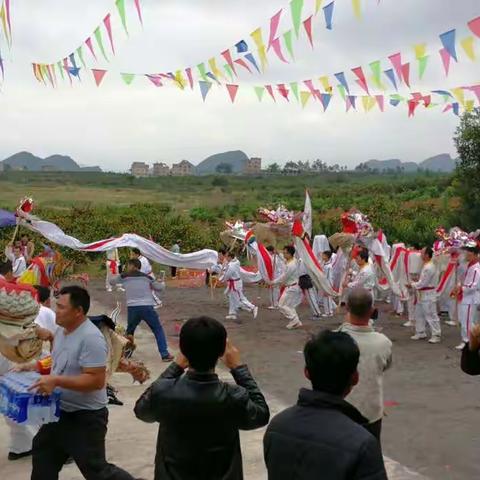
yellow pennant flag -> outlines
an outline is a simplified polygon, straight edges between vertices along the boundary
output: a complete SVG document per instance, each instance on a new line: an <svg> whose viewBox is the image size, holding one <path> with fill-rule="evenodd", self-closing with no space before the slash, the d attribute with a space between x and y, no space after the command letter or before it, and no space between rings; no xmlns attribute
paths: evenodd
<svg viewBox="0 0 480 480"><path fill-rule="evenodd" d="M332 91L333 90L331 84L330 86L329 77L327 76L323 76L319 78L319 81L324 89L326 93L331 93Z"/></svg>
<svg viewBox="0 0 480 480"><path fill-rule="evenodd" d="M212 73L218 78L216 79L224 78L224 76L220 70L219 69L216 63L216 59L215 58L211 58L208 62Z"/></svg>
<svg viewBox="0 0 480 480"><path fill-rule="evenodd" d="M420 44L414 45L414 49L416 58L418 60L426 56L427 47L426 43L424 43Z"/></svg>
<svg viewBox="0 0 480 480"><path fill-rule="evenodd" d="M0 17L4 33L5 37L8 43L9 39L8 30L7 25L5 9L3 2L0 11Z"/></svg>
<svg viewBox="0 0 480 480"><path fill-rule="evenodd" d="M474 45L474 41L475 41L473 36L470 36L465 38L461 41L461 45L467 55L470 59L474 61L476 58Z"/></svg>
<svg viewBox="0 0 480 480"><path fill-rule="evenodd" d="M315 12L315 16L319 12L322 6L323 2L323 0L316 0Z"/></svg>
<svg viewBox="0 0 480 480"><path fill-rule="evenodd" d="M254 41L258 49L265 46L263 39L261 28L258 28L250 34L250 35Z"/></svg>
<svg viewBox="0 0 480 480"><path fill-rule="evenodd" d="M263 45L258 48L258 53L260 58L262 71L265 71L265 69L268 63L265 45Z"/></svg>
<svg viewBox="0 0 480 480"><path fill-rule="evenodd" d="M463 88L459 87L451 89L451 91L459 103L463 106L465 105L465 94Z"/></svg>
<svg viewBox="0 0 480 480"><path fill-rule="evenodd" d="M352 3L355 16L359 19L361 18L361 0L352 0Z"/></svg>
<svg viewBox="0 0 480 480"><path fill-rule="evenodd" d="M465 110L468 112L472 112L474 109L475 104L474 100L467 100L465 106Z"/></svg>
<svg viewBox="0 0 480 480"><path fill-rule="evenodd" d="M181 70L178 70L175 74L175 82L180 89L183 90L184 90L187 82L186 81Z"/></svg>
<svg viewBox="0 0 480 480"><path fill-rule="evenodd" d="M307 91L302 91L300 92L300 96L302 107L304 109L309 100L311 96L311 92Z"/></svg>
<svg viewBox="0 0 480 480"><path fill-rule="evenodd" d="M370 96L362 96L362 102L365 112L369 112L375 106L376 102L375 98Z"/></svg>
<svg viewBox="0 0 480 480"><path fill-rule="evenodd" d="M369 97L369 110L373 109L377 103L376 99L373 97Z"/></svg>

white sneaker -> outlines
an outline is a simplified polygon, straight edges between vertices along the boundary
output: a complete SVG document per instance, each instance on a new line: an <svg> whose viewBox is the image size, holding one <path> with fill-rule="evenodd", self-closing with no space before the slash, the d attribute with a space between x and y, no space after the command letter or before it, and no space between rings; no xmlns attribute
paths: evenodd
<svg viewBox="0 0 480 480"><path fill-rule="evenodd" d="M228 315L224 318L227 320L236 320L237 318L237 316L235 315Z"/></svg>
<svg viewBox="0 0 480 480"><path fill-rule="evenodd" d="M159 303L157 303L154 307L154 309L159 309L163 307L163 303L161 302Z"/></svg>
<svg viewBox="0 0 480 480"><path fill-rule="evenodd" d="M432 344L436 344L441 343L441 337L437 336L432 336L428 341L428 343Z"/></svg>
<svg viewBox="0 0 480 480"><path fill-rule="evenodd" d="M269 310L276 310L279 308L276 306L270 306L266 308Z"/></svg>
<svg viewBox="0 0 480 480"><path fill-rule="evenodd" d="M444 324L455 327L456 326L458 325L457 322L450 320L444 322L446 323Z"/></svg>
<svg viewBox="0 0 480 480"><path fill-rule="evenodd" d="M118 292L125 292L125 289L123 287L119 286L116 287L116 288Z"/></svg>
<svg viewBox="0 0 480 480"><path fill-rule="evenodd" d="M105 290L109 293L113 292L112 291L112 288L108 288Z"/></svg>
<svg viewBox="0 0 480 480"><path fill-rule="evenodd" d="M467 343L462 341L462 342L454 348L457 350L463 350L464 346L465 347L466 344Z"/></svg>
<svg viewBox="0 0 480 480"><path fill-rule="evenodd" d="M411 340L418 341L418 340L422 340L427 338L427 335L424 333L420 333L422 334L416 334L411 337Z"/></svg>
<svg viewBox="0 0 480 480"><path fill-rule="evenodd" d="M287 324L286 328L290 330L299 328L300 327L303 325L301 321L297 320L293 320Z"/></svg>
<svg viewBox="0 0 480 480"><path fill-rule="evenodd" d="M259 310L257 306L255 306L252 312L253 314L253 318L256 319L258 315L258 310Z"/></svg>
<svg viewBox="0 0 480 480"><path fill-rule="evenodd" d="M411 321L408 321L404 323L403 326L406 327L413 327L414 325L415 324Z"/></svg>

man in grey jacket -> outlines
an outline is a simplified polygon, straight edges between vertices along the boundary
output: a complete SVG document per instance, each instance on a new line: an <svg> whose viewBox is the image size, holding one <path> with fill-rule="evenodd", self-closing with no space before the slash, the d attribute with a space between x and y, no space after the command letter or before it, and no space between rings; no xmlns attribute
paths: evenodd
<svg viewBox="0 0 480 480"><path fill-rule="evenodd" d="M114 277L111 281L112 285L119 284L126 290L126 294L128 315L126 334L133 336L138 325L143 320L147 323L156 338L158 349L163 361L170 362L173 360L173 356L169 353L165 334L158 315L154 309L156 303L152 292L160 292L164 290L165 286L163 282L158 282L140 271L141 267L141 262L137 259L130 259L127 264L127 271L118 277Z"/></svg>

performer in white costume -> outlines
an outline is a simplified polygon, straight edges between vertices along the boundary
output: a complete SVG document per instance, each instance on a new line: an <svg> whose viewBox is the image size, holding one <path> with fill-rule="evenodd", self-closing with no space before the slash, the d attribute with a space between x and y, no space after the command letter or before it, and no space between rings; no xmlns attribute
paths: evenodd
<svg viewBox="0 0 480 480"><path fill-rule="evenodd" d="M322 253L322 259L323 267L325 275L331 286L333 285L333 265L332 252L329 250ZM333 299L329 296L324 294L322 300L324 312L321 316L329 317L333 316L337 306Z"/></svg>
<svg viewBox="0 0 480 480"><path fill-rule="evenodd" d="M113 277L117 277L120 273L120 262L118 250L117 248L106 251L106 256L107 257L106 264L106 281L105 283L107 292L112 292L111 281ZM122 292L123 288L120 286L115 287Z"/></svg>
<svg viewBox="0 0 480 480"><path fill-rule="evenodd" d="M253 314L254 320L258 314L258 308L250 302L248 301L243 292L243 283L240 277L240 262L236 258L233 252L226 252L226 261L227 263L221 275L219 280L227 285L225 292L229 301L229 312L225 319L232 320L237 320L238 311L242 309L246 310Z"/></svg>
<svg viewBox="0 0 480 480"><path fill-rule="evenodd" d="M426 325L430 326L431 336L428 343L435 344L440 343L441 339L441 329L440 322L437 311L437 295L436 290L439 279L438 271L432 260L434 250L430 247L425 247L422 251L422 259L424 263L420 276L419 281L411 284L410 287L414 289L417 298L417 302L415 311L416 331L415 335L410 338L413 340L421 340L427 338Z"/></svg>
<svg viewBox="0 0 480 480"><path fill-rule="evenodd" d="M358 267L358 271L351 281L344 285L349 289L363 288L367 290L374 296L374 291L376 284L376 276L374 271L372 267L369 263L369 254L367 249L363 248L357 255L355 258L355 262Z"/></svg>
<svg viewBox="0 0 480 480"><path fill-rule="evenodd" d="M266 247L272 259L274 278L275 279L279 278L284 272L286 267L284 259L277 253L275 247L271 246ZM279 301L281 293L280 290L280 286L276 285L272 285L269 287L270 299L270 305L267 309L273 310L278 308Z"/></svg>

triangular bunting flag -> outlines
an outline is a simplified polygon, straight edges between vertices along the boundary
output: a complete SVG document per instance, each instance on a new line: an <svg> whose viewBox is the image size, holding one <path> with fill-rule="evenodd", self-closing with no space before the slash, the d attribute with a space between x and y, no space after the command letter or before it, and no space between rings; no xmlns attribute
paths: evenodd
<svg viewBox="0 0 480 480"><path fill-rule="evenodd" d="M254 89L255 92L257 97L260 102L262 101L265 90L266 89L262 86L255 86Z"/></svg>
<svg viewBox="0 0 480 480"><path fill-rule="evenodd" d="M417 60L418 60L421 58L425 57L426 53L427 45L424 43L420 44L418 44L414 46L415 55Z"/></svg>
<svg viewBox="0 0 480 480"><path fill-rule="evenodd" d="M319 98L320 100L320 93L313 83L313 80L309 79L310 80L305 80L304 83L307 87L314 98Z"/></svg>
<svg viewBox="0 0 480 480"><path fill-rule="evenodd" d="M425 56L418 59L419 65L419 78L422 79L426 70L427 64L428 64L429 56Z"/></svg>
<svg viewBox="0 0 480 480"><path fill-rule="evenodd" d="M63 60L63 67L67 74L70 82L71 85L72 83L72 81L70 69L68 64L68 60L69 59L65 58Z"/></svg>
<svg viewBox="0 0 480 480"><path fill-rule="evenodd" d="M277 86L278 92L279 90L280 95L288 101L289 101L289 91L284 84L280 84Z"/></svg>
<svg viewBox="0 0 480 480"><path fill-rule="evenodd" d="M359 19L361 19L361 4L360 0L352 0L352 4L355 16Z"/></svg>
<svg viewBox="0 0 480 480"><path fill-rule="evenodd" d="M301 21L302 13L304 2L304 0L291 0L290 4L292 21L295 33L297 38L298 38L300 30Z"/></svg>
<svg viewBox="0 0 480 480"><path fill-rule="evenodd" d="M430 107L431 103L431 95L428 95L423 97L423 100L425 107L426 108Z"/></svg>
<svg viewBox="0 0 480 480"><path fill-rule="evenodd" d="M352 72L356 75L358 79L357 82L362 89L369 95L369 91L367 83L362 67L357 67L352 69Z"/></svg>
<svg viewBox="0 0 480 480"><path fill-rule="evenodd" d="M474 43L475 41L474 37L470 36L468 36L461 41L461 45L467 56L474 62L476 58L475 53Z"/></svg>
<svg viewBox="0 0 480 480"><path fill-rule="evenodd" d="M450 75L449 74L451 58L452 58L449 52L444 48L442 48L439 52L439 53L441 57L445 72L446 76Z"/></svg>
<svg viewBox="0 0 480 480"><path fill-rule="evenodd" d="M266 47L264 46L262 46L258 48L258 53L260 57L261 67L262 67L262 71L265 71L266 67L268 63L266 51Z"/></svg>
<svg viewBox="0 0 480 480"><path fill-rule="evenodd" d="M324 15L325 17L326 27L328 30L332 30L332 24L334 9L334 1L333 1L327 5L323 8Z"/></svg>
<svg viewBox="0 0 480 480"><path fill-rule="evenodd" d="M114 48L112 32L111 23L111 17L110 13L108 14L107 14L103 21L104 24L107 31L107 33L113 54L115 54L115 50Z"/></svg>
<svg viewBox="0 0 480 480"><path fill-rule="evenodd" d="M74 53L71 53L69 56L70 61L73 67L76 68L77 68L77 66Z"/></svg>
<svg viewBox="0 0 480 480"><path fill-rule="evenodd" d="M419 102L415 100L409 100L408 103L409 110L408 111L408 115L409 117L413 117L415 113L415 111L419 104Z"/></svg>
<svg viewBox="0 0 480 480"><path fill-rule="evenodd" d="M55 67L52 63L52 65L47 65L49 76L52 80L52 86L55 87L57 83L56 75L55 71Z"/></svg>
<svg viewBox="0 0 480 480"><path fill-rule="evenodd" d="M248 53L243 57L245 58L252 64L259 74L261 72L255 59L253 54L252 53ZM264 48L263 46L262 48Z"/></svg>
<svg viewBox="0 0 480 480"><path fill-rule="evenodd" d="M8 43L9 42L10 44L10 40L9 35L7 22L5 8L4 4L2 2L2 5L0 9L0 19L2 24L3 32L4 30L4 35Z"/></svg>
<svg viewBox="0 0 480 480"><path fill-rule="evenodd" d="M454 103L452 104L453 112L456 116L459 116L459 105L458 103Z"/></svg>
<svg viewBox="0 0 480 480"><path fill-rule="evenodd" d="M104 77L107 72L106 70L97 69L93 69L91 70L95 80L97 87L102 83Z"/></svg>
<svg viewBox="0 0 480 480"><path fill-rule="evenodd" d="M400 52L395 54L388 57L392 64L395 70L395 72L399 80L401 80L403 75L402 70L402 63L401 54Z"/></svg>
<svg viewBox="0 0 480 480"><path fill-rule="evenodd" d="M356 96L352 96L351 95L347 96L347 113L352 107L355 111L356 109Z"/></svg>
<svg viewBox="0 0 480 480"><path fill-rule="evenodd" d="M232 103L234 103L238 90L239 86L234 84L226 84L226 87L230 98Z"/></svg>
<svg viewBox="0 0 480 480"><path fill-rule="evenodd" d="M444 48L450 55L456 61L458 61L455 43L456 45L456 30L454 29L440 35L440 37L442 44Z"/></svg>
<svg viewBox="0 0 480 480"><path fill-rule="evenodd" d="M235 45L235 46L237 53L244 53L248 51L248 47L247 43L243 40L242 40Z"/></svg>
<svg viewBox="0 0 480 480"><path fill-rule="evenodd" d="M76 67L69 67L68 70L70 74L79 78L80 78L79 71L80 73L80 68Z"/></svg>
<svg viewBox="0 0 480 480"><path fill-rule="evenodd" d="M160 87L163 86L162 80L159 74L147 74L145 75L156 87Z"/></svg>
<svg viewBox="0 0 480 480"><path fill-rule="evenodd" d="M331 94L323 93L322 93L320 97L321 97L321 100L324 110L325 113L330 103L332 96Z"/></svg>
<svg viewBox="0 0 480 480"><path fill-rule="evenodd" d="M394 69L387 69L389 70L385 70L384 73L393 85L396 90L398 91L398 88L394 71L392 70Z"/></svg>
<svg viewBox="0 0 480 480"><path fill-rule="evenodd" d="M270 85L265 85L265 87L267 91L273 100L276 102L276 99L274 95L272 86Z"/></svg>
<svg viewBox="0 0 480 480"><path fill-rule="evenodd" d="M312 15L305 20L304 20L303 24L310 44L312 48L314 47L313 43L312 26L312 21L313 15Z"/></svg>
<svg viewBox="0 0 480 480"><path fill-rule="evenodd" d="M6 16L6 20L7 20L10 42L12 41L12 30L11 25L10 6L10 0L6 0L4 1Z"/></svg>
<svg viewBox="0 0 480 480"><path fill-rule="evenodd" d="M86 66L83 55L83 50L81 45L80 47L78 47L76 51L81 63L84 68L86 68Z"/></svg>
<svg viewBox="0 0 480 480"><path fill-rule="evenodd" d="M273 49L275 53L280 60L285 63L288 63L288 60L285 58L281 49L280 38L277 38L272 41L271 46Z"/></svg>
<svg viewBox="0 0 480 480"><path fill-rule="evenodd" d="M367 96L362 96L362 104L365 112L366 114L369 110L369 104L370 106L369 98L371 97Z"/></svg>
<svg viewBox="0 0 480 480"><path fill-rule="evenodd" d="M235 75L236 75L236 72L234 64L231 53L229 49L228 49L221 53L221 54L223 57L227 62L227 63Z"/></svg>
<svg viewBox="0 0 480 480"><path fill-rule="evenodd" d="M323 3L323 0L316 0L315 5L315 16L319 12Z"/></svg>
<svg viewBox="0 0 480 480"><path fill-rule="evenodd" d="M257 49L260 49L260 47L264 47L265 45L263 39L262 32L261 28L258 28L250 34L250 35L254 41L257 47Z"/></svg>
<svg viewBox="0 0 480 480"><path fill-rule="evenodd" d="M108 61L108 56L107 58L106 53L103 44L102 36L101 32L100 27L97 27L94 32L94 33L97 43L104 58Z"/></svg>
<svg viewBox="0 0 480 480"><path fill-rule="evenodd" d="M221 84L217 77L211 72L207 72L206 76L214 81L220 86Z"/></svg>
<svg viewBox="0 0 480 480"><path fill-rule="evenodd" d="M376 87L380 89L384 88L382 83L381 80L382 67L381 66L381 61L376 61L369 64L371 70L373 75L372 77Z"/></svg>
<svg viewBox="0 0 480 480"><path fill-rule="evenodd" d="M126 21L125 4L125 0L116 0L116 5L121 21L123 27L127 35L128 35L128 30Z"/></svg>
<svg viewBox="0 0 480 480"><path fill-rule="evenodd" d="M290 56L293 61L294 59L293 43L292 40L293 40L292 35L292 30L289 30L283 34L285 45Z"/></svg>
<svg viewBox="0 0 480 480"><path fill-rule="evenodd" d="M63 81L64 79L64 70L60 61L58 61L56 65L57 65L57 69L59 70L61 78L62 78Z"/></svg>
<svg viewBox="0 0 480 480"><path fill-rule="evenodd" d="M193 91L194 86L193 79L192 71L190 67L189 67L185 70L189 83L190 87Z"/></svg>
<svg viewBox="0 0 480 480"><path fill-rule="evenodd" d="M348 93L350 93L348 84L346 80L344 72L338 72L340 73L336 73L335 76L340 83L345 89Z"/></svg>
<svg viewBox="0 0 480 480"><path fill-rule="evenodd" d="M382 95L375 95L375 99L378 106L381 112L384 112L384 96Z"/></svg>
<svg viewBox="0 0 480 480"><path fill-rule="evenodd" d="M277 38L277 34L278 28L283 10L284 9L281 9L271 18L270 23L270 30L268 48L271 46L273 41Z"/></svg>
<svg viewBox="0 0 480 480"><path fill-rule="evenodd" d="M469 90L473 92L476 96L479 103L480 103L480 85L477 85L469 87Z"/></svg>
<svg viewBox="0 0 480 480"><path fill-rule="evenodd" d="M468 22L468 26L473 33L478 37L480 38L480 17L478 17Z"/></svg>
<svg viewBox="0 0 480 480"><path fill-rule="evenodd" d="M296 82L291 82L290 85L291 90L293 93L297 101L299 101L299 96L298 83Z"/></svg>
<svg viewBox="0 0 480 480"><path fill-rule="evenodd" d="M465 106L465 110L470 113L471 112L474 110L475 104L474 100L467 100Z"/></svg>
<svg viewBox="0 0 480 480"><path fill-rule="evenodd" d="M347 94L345 87L342 85L337 85L337 88L340 94L340 95L345 102L346 99L346 92Z"/></svg>
<svg viewBox="0 0 480 480"><path fill-rule="evenodd" d="M130 85L133 81L135 77L135 74L131 73L121 73L121 77L124 82L126 85Z"/></svg>
<svg viewBox="0 0 480 480"><path fill-rule="evenodd" d="M216 59L215 58L211 58L208 62L212 73L218 78L223 78L223 76L216 63Z"/></svg>
<svg viewBox="0 0 480 480"><path fill-rule="evenodd" d="M402 77L405 84L410 88L410 63L405 63L407 64L402 65Z"/></svg>
<svg viewBox="0 0 480 480"><path fill-rule="evenodd" d="M94 59L97 60L97 58L94 50L93 47L91 38L90 37L86 39L85 43L89 49Z"/></svg>
<svg viewBox="0 0 480 480"><path fill-rule="evenodd" d="M140 0L134 0L135 6L140 23L143 25L143 21L141 9L140 4Z"/></svg>
<svg viewBox="0 0 480 480"><path fill-rule="evenodd" d="M452 88L451 90L456 100L463 106L465 105L465 96L464 89L460 87L456 87L458 88Z"/></svg>
<svg viewBox="0 0 480 480"><path fill-rule="evenodd" d="M212 83L207 81L199 81L199 85L203 101L205 102L207 96L212 86Z"/></svg>
<svg viewBox="0 0 480 480"><path fill-rule="evenodd" d="M300 97L302 108L306 108L305 107L311 97L311 92L305 91L301 91L300 93Z"/></svg>
<svg viewBox="0 0 480 480"><path fill-rule="evenodd" d="M208 82L206 75L206 68L204 63L200 63L202 64L197 65L197 68L199 72L200 76L204 82Z"/></svg>
<svg viewBox="0 0 480 480"><path fill-rule="evenodd" d="M234 80L234 73L230 65L226 64L225 63L224 68L231 82L235 81Z"/></svg>
<svg viewBox="0 0 480 480"><path fill-rule="evenodd" d="M234 61L234 62L239 65L246 69L248 72L252 74L253 73L252 71L246 62L242 59L238 59Z"/></svg>

